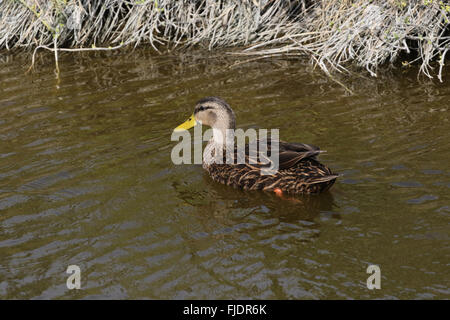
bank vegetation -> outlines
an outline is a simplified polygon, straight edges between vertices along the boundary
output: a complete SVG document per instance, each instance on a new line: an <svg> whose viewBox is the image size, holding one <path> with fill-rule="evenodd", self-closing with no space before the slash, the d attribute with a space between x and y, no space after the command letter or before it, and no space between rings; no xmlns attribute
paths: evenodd
<svg viewBox="0 0 450 320"><path fill-rule="evenodd" d="M224 53L257 57L286 56L305 56L327 73L345 72L352 66L360 66L375 77L380 66L390 64L419 65L420 74L430 77L436 76L442 81L441 74L450 46L450 1L428 0L218 0L0 0L0 49L34 53L41 48L53 51L57 62L59 51L113 50L147 45L162 53L168 50L204 47L210 50L221 48Z"/></svg>

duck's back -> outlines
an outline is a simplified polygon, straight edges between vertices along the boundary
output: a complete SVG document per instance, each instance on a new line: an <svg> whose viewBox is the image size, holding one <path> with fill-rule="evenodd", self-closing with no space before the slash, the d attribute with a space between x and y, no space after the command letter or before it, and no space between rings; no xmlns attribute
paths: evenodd
<svg viewBox="0 0 450 320"><path fill-rule="evenodd" d="M338 175L333 173L329 168L322 164L316 159L317 155L321 152L319 148L311 145L303 144L280 142L279 147L279 170L270 175L260 173L262 166L249 161L248 148L246 149L245 164L210 163L204 166L213 180L220 183L246 190L261 190L272 191L279 188L282 192L291 193L319 193L328 190L334 183Z"/></svg>

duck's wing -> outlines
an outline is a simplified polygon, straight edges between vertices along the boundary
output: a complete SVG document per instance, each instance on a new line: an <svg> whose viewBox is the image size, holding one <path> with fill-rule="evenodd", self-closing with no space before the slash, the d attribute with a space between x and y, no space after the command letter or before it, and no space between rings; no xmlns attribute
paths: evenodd
<svg viewBox="0 0 450 320"><path fill-rule="evenodd" d="M294 166L299 162L305 159L310 158L315 159L317 155L323 152L319 147L312 145L301 143L292 143L280 141L279 156L279 169L288 169Z"/></svg>
<svg viewBox="0 0 450 320"><path fill-rule="evenodd" d="M288 150L296 151L300 152L309 151L317 151L321 149L317 146L309 144L301 143L295 143L283 141L280 141L280 146Z"/></svg>
<svg viewBox="0 0 450 320"><path fill-rule="evenodd" d="M315 157L323 151L317 146L300 143L290 143L282 141L279 141L278 145L279 151L279 156L278 160L279 164L279 169L288 169L295 166L296 164L305 159L310 158L315 159ZM251 153L248 143L245 147L245 163L253 169L265 167L270 167L272 159L271 160L272 152L272 140L268 139L259 140L257 145L253 144L254 147L258 146L257 151ZM260 148L262 144L268 147L265 150ZM235 145L235 156L237 153L237 149Z"/></svg>

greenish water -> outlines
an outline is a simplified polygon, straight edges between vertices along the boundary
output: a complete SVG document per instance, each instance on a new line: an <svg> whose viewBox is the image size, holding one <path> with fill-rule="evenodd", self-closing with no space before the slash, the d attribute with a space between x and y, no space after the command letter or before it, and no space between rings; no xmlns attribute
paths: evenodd
<svg viewBox="0 0 450 320"><path fill-rule="evenodd" d="M61 80L56 82L50 53L38 61L35 73L25 74L30 60L5 57L0 64L0 299L33 298L82 298L223 299L246 298L290 299L372 298L425 299L449 298L450 132L450 69L446 70L443 84L416 78L417 70L398 70L375 79L347 78L341 79L355 92L351 96L340 86L306 64L281 60L250 62L229 67L231 62L217 56L156 56L138 50L135 53L85 56L68 54L61 57ZM217 95L226 99L235 110L239 128L279 128L282 140L315 144L328 151L320 160L343 175L328 194L288 201L266 193L235 190L212 182L198 165L173 166L170 158L172 129L191 114L196 100L208 95ZM366 269L372 263L381 267L381 290L368 290ZM73 264L81 267L81 290L68 290L66 268Z"/></svg>

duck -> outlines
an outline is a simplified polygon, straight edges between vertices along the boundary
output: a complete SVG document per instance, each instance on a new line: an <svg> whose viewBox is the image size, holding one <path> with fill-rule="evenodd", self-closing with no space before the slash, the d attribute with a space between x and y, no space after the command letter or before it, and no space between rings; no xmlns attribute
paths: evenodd
<svg viewBox="0 0 450 320"><path fill-rule="evenodd" d="M203 154L202 166L213 180L219 183L245 190L260 190L274 192L278 195L285 194L317 194L327 191L332 187L339 175L316 159L323 151L318 147L310 144L286 142L269 137L257 139L256 144L265 143L266 147L265 153L263 155L260 147L253 153L250 142L245 144L245 156L241 157L242 161L237 161L239 157L238 149L235 143L236 118L235 113L226 101L221 98L213 96L203 98L196 103L193 114L183 123L175 128L174 131L188 130L198 124L205 125L212 128L212 136L205 148ZM278 148L278 168L271 171L267 169L275 164L267 155L276 153L275 146Z"/></svg>

